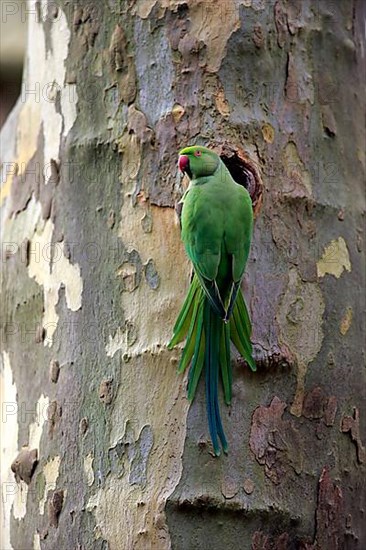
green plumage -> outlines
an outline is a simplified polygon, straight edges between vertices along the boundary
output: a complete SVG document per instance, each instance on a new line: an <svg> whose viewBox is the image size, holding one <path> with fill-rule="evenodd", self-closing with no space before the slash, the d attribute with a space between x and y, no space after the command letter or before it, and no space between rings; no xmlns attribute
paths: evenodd
<svg viewBox="0 0 366 550"><path fill-rule="evenodd" d="M209 428L215 454L220 455L219 439L224 452L228 450L220 415L218 397L218 385L221 378L225 403L230 404L232 395L232 373L230 361L230 340L253 371L257 369L252 354L250 319L240 287L250 248L253 220L251 199L246 189L235 182L217 154L205 147L188 147L180 152L180 168L187 173L191 181L182 201L182 238L187 254L192 262L195 272L186 298L176 322L169 348L186 339L178 371L183 372L189 364L188 399L193 399L203 368L205 370L206 402Z"/></svg>

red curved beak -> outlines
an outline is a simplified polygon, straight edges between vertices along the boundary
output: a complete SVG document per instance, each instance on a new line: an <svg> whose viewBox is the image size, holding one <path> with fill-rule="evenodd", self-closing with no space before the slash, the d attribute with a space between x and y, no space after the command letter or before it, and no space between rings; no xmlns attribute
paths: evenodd
<svg viewBox="0 0 366 550"><path fill-rule="evenodd" d="M188 156L185 155L181 155L179 158L178 165L181 172L185 172L186 170L189 166L189 160Z"/></svg>

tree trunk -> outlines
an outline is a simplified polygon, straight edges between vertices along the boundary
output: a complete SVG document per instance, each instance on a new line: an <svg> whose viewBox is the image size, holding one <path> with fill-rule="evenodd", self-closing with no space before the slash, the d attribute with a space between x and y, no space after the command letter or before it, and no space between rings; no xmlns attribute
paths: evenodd
<svg viewBox="0 0 366 550"><path fill-rule="evenodd" d="M365 473L364 280L365 251L362 236L365 206L362 184L365 166L362 21L365 2L318 0L264 2L260 0L194 1L122 0L27 2L29 22L28 49L21 96L2 133L2 417L2 487L3 549L157 549L365 549L364 489L361 475ZM253 342L259 371L253 374L237 358L233 363L233 405L221 408L229 443L229 456L212 457L205 414L203 382L192 406L186 400L185 379L175 373L180 350L168 351L166 345L189 283L191 269L182 247L174 207L185 187L177 173L177 151L194 142L216 148L238 182L250 188L256 215L254 238L244 288L253 320Z"/></svg>

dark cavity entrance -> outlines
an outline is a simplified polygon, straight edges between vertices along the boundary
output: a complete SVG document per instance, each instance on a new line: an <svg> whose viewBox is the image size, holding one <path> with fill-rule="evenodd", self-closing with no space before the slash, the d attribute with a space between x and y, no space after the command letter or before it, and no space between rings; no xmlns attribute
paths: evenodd
<svg viewBox="0 0 366 550"><path fill-rule="evenodd" d="M226 144L219 144L213 147L218 153L235 181L247 189L252 199L254 213L256 216L261 208L263 187L259 169L255 162L250 159L244 151Z"/></svg>

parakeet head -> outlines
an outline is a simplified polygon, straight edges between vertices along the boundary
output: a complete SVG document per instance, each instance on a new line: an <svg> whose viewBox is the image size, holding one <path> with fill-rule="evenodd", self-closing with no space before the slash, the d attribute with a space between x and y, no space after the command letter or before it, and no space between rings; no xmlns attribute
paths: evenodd
<svg viewBox="0 0 366 550"><path fill-rule="evenodd" d="M195 179L201 177L212 175L217 169L220 162L220 158L214 151L202 146L191 146L185 148L180 151L178 165L180 170L188 175L189 179Z"/></svg>

